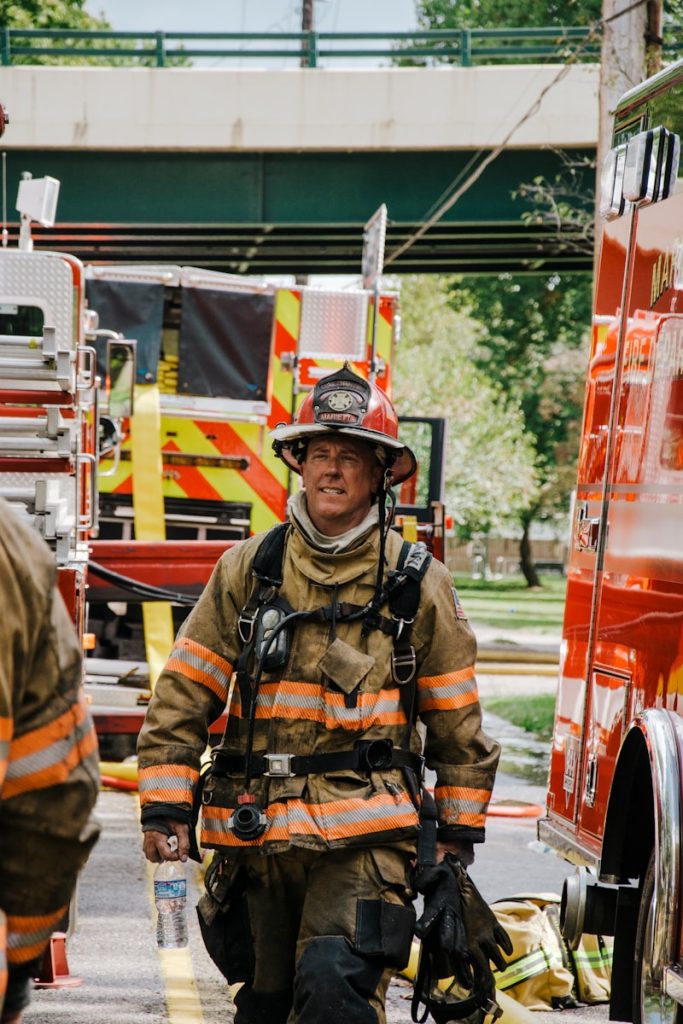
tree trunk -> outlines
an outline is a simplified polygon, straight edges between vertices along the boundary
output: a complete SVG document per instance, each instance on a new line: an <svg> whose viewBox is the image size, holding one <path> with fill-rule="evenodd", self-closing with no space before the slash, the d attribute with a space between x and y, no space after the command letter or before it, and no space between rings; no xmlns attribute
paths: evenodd
<svg viewBox="0 0 683 1024"><path fill-rule="evenodd" d="M529 536L530 527L533 520L533 516L525 516L522 521L523 533L520 542L520 566L527 583L528 587L540 587L541 583L536 569L531 550L531 546Z"/></svg>

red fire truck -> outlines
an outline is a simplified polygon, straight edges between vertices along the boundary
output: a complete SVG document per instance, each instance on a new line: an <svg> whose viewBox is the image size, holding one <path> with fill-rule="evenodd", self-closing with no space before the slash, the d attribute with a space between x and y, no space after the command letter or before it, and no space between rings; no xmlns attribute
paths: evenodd
<svg viewBox="0 0 683 1024"><path fill-rule="evenodd" d="M616 109L612 150L606 160L601 185L601 209L605 219L599 265L576 494L572 518L571 552L546 816L539 824L539 837L579 868L566 882L562 905L564 934L576 943L583 932L615 935L610 1018L633 1022L677 1021L683 1004L683 921L681 917L683 788L683 192L678 175L683 116L683 61L626 94Z"/></svg>

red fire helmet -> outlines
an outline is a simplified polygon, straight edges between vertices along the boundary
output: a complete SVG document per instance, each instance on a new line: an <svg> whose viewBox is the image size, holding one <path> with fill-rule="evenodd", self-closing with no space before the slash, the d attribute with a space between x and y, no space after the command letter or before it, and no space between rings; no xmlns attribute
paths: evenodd
<svg viewBox="0 0 683 1024"><path fill-rule="evenodd" d="M392 484L402 483L416 471L416 460L412 450L398 440L398 418L392 403L381 389L353 372L347 362L342 369L319 380L302 404L293 425L280 424L271 433L274 451L293 470L300 473L307 441L316 436L337 433L355 437L383 450L381 461L390 468Z"/></svg>

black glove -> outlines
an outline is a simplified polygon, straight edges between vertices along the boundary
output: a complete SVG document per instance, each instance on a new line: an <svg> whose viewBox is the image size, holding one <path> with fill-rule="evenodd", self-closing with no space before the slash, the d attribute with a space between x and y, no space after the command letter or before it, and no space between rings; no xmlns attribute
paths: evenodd
<svg viewBox="0 0 683 1024"><path fill-rule="evenodd" d="M424 909L415 926L415 935L421 939L423 950L431 956L433 970L437 978L455 977L464 988L471 989L473 980L458 879L451 866L445 859L438 865L420 867L415 878L415 887L424 897Z"/></svg>
<svg viewBox="0 0 683 1024"><path fill-rule="evenodd" d="M501 972L507 965L502 953L511 955L513 950L512 943L506 931L499 923L489 905L483 898L469 876L465 867L453 856L448 854L445 859L449 862L458 884L468 951L475 979L492 999L495 992L495 981L490 965L491 961Z"/></svg>

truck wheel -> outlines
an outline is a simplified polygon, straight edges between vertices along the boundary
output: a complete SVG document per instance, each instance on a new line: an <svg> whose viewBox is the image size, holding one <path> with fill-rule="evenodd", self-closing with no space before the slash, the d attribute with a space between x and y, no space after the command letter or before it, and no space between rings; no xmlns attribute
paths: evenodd
<svg viewBox="0 0 683 1024"><path fill-rule="evenodd" d="M661 991L663 976L661 964L653 963L654 892L655 882L655 854L653 849L642 885L634 954L633 1024L683 1024L683 1015L679 1014L680 1006Z"/></svg>

